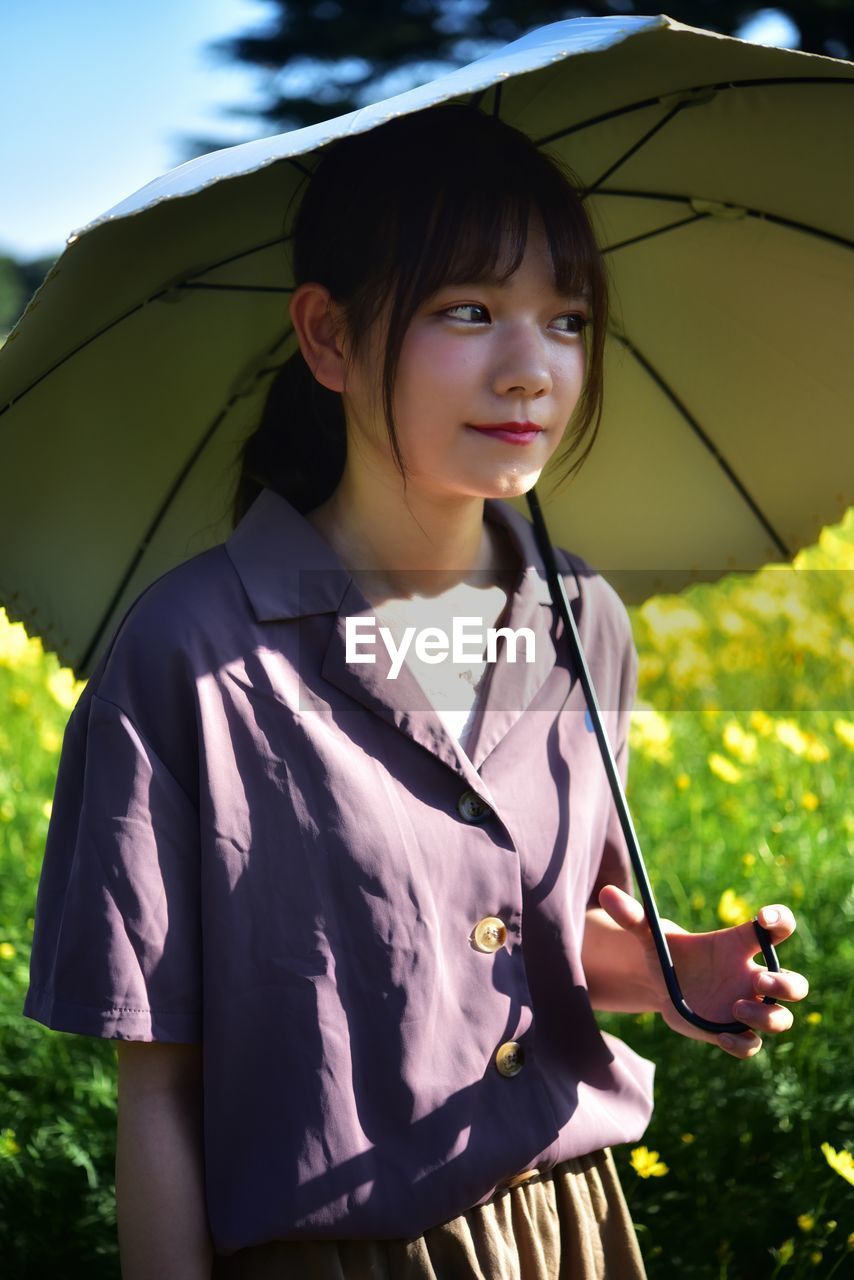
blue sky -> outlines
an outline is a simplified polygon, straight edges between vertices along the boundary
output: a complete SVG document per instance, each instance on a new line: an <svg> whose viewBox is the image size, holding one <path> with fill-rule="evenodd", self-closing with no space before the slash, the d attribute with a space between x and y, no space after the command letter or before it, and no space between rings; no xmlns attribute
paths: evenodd
<svg viewBox="0 0 854 1280"><path fill-rule="evenodd" d="M144 5L117 0L4 0L0 14L5 119L0 144L0 249L24 258L60 250L68 234L152 179L183 161L181 137L194 134L238 142L270 132L255 121L234 120L223 112L230 105L251 105L259 97L260 73L212 61L204 46L221 36L263 27L272 7L263 0L145 0Z"/></svg>
<svg viewBox="0 0 854 1280"><path fill-rule="evenodd" d="M257 118L239 119L227 115L228 106L250 107L263 96L262 72L214 61L205 46L223 36L262 28L273 11L267 0L146 0L142 5L115 0L4 0L0 12L5 120L0 142L0 251L25 259L59 252L70 233L186 158L181 139L194 135L238 143L270 132ZM739 33L743 38L795 45L798 33L774 10L764 10L766 18ZM659 12L657 3L642 11Z"/></svg>

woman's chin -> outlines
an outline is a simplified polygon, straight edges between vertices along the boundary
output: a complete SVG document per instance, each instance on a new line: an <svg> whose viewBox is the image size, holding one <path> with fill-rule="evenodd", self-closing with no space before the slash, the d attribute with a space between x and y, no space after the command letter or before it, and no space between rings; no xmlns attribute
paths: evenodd
<svg viewBox="0 0 854 1280"><path fill-rule="evenodd" d="M542 472L542 468L536 469L526 468L502 473L493 480L490 493L485 493L484 497L503 499L510 499L520 497L531 490L537 482Z"/></svg>

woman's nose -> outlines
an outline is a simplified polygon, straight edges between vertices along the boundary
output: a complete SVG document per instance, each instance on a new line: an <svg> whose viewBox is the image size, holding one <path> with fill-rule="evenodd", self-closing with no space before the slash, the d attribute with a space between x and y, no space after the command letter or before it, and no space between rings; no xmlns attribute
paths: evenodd
<svg viewBox="0 0 854 1280"><path fill-rule="evenodd" d="M538 335L518 331L509 337L497 360L494 375L494 390L502 395L515 394L526 397L542 396L551 390L552 378L543 342Z"/></svg>

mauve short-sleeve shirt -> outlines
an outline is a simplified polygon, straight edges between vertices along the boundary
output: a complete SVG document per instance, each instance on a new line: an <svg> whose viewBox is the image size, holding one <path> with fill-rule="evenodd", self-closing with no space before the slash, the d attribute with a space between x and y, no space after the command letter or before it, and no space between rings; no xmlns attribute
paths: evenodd
<svg viewBox="0 0 854 1280"><path fill-rule="evenodd" d="M489 1199L497 1185L518 1172L642 1137L651 1113L653 1065L596 1027L580 958L586 908L606 882L630 888L628 860L601 761L529 521L504 502L486 500L484 517L503 526L522 558L503 625L535 634L534 662L510 662L503 642L485 684L466 752L446 729L406 663L395 681L382 644L373 665L346 661L345 617L372 617L372 609L326 540L280 495L266 487L226 541L166 572L138 597L119 625L70 717L65 731L38 895L26 1015L56 1030L117 1039L203 1043L205 1187L213 1247L222 1254L280 1238L412 1237ZM556 553L622 775L637 663L627 614L614 590L578 557ZM490 916L503 928L476 929Z"/></svg>

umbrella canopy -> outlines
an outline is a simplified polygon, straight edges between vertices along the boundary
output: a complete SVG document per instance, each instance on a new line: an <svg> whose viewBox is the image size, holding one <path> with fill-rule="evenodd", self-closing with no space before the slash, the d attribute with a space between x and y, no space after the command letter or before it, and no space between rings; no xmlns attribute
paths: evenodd
<svg viewBox="0 0 854 1280"><path fill-rule="evenodd" d="M552 498L547 474L538 485L551 539L584 555L632 602L658 591L791 557L852 502L854 365L848 350L854 327L854 169L842 160L849 147L854 63L737 41L659 16L568 20L534 31L506 48L420 88L320 125L218 151L175 168L73 235L0 353L0 601L81 676L88 676L126 608L156 576L228 536L235 456L259 419L272 379L295 345L286 307L292 281L288 237L297 192L321 148L333 140L444 101L473 102L520 128L576 171L610 268L614 307L606 350L605 409L597 445L576 479Z"/></svg>

